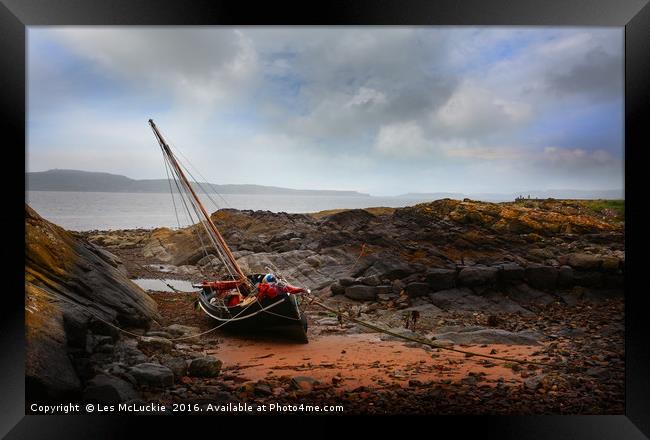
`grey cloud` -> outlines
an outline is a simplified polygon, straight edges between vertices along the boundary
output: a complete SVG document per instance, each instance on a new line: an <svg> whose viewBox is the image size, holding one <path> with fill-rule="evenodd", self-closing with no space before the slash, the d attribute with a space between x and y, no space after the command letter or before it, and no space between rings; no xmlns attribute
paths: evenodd
<svg viewBox="0 0 650 440"><path fill-rule="evenodd" d="M257 54L252 44L241 31L231 28L218 29L212 28L124 28L119 27L101 28L65 27L44 30L51 39L63 45L78 56L93 62L97 75L120 80L135 94L143 97L150 96L184 106L205 118L226 100L230 106L260 79Z"/></svg>
<svg viewBox="0 0 650 440"><path fill-rule="evenodd" d="M548 72L547 77L548 87L557 94L564 95L581 94L593 98L613 98L622 96L623 86L623 62L622 53L608 53L600 46L589 51L581 62L572 66L568 72L561 73L555 72Z"/></svg>
<svg viewBox="0 0 650 440"><path fill-rule="evenodd" d="M449 98L459 80L446 65L444 41L437 32L397 28L371 28L367 29L316 30L312 29L296 29L292 39L275 45L281 47L291 68L290 73L296 80L303 81L299 98L306 103L306 111L299 115L291 115L291 109L279 115L282 123L276 127L302 137L327 138L332 139L359 136L368 131L376 131L381 125L423 117L428 112L443 104ZM268 47L268 31L259 32L251 31L250 35L258 47ZM366 102L362 105L352 105L364 92L377 98Z"/></svg>
<svg viewBox="0 0 650 440"><path fill-rule="evenodd" d="M228 63L232 62L240 50L239 42L233 29L156 28L83 28L73 27L47 30L54 39L64 43L78 54L96 61L103 67L122 73L130 79L146 76L151 78L169 76L188 77L208 77L217 69L225 67Z"/></svg>

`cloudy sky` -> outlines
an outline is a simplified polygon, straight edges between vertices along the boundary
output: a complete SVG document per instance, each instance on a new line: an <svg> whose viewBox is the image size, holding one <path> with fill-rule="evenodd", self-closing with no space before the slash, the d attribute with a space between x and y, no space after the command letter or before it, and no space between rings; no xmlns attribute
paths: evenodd
<svg viewBox="0 0 650 440"><path fill-rule="evenodd" d="M206 178L215 183L251 183L297 188L358 190L376 195L394 195L407 192L510 192L551 189L619 189L623 187L623 28L385 27L280 28L31 27L28 31L28 172L59 168L112 172L136 178L165 178L163 161L147 120L153 118L171 144L179 149Z"/></svg>

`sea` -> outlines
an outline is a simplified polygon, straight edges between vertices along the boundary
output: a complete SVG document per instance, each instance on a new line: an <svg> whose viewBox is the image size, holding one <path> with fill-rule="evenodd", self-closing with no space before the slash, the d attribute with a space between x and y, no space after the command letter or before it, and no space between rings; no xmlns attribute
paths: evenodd
<svg viewBox="0 0 650 440"><path fill-rule="evenodd" d="M178 214L178 220L175 214L174 202L170 193L126 193L92 192L36 191L26 191L26 202L42 217L66 229L75 231L106 230L186 226L190 223L177 195L175 201ZM332 209L382 207L401 207L408 206L431 200L412 198L361 196L266 195L254 194L210 194L211 200L204 195L200 195L207 210L212 212L222 208L231 208L243 210L262 210L274 212L301 213L309 213Z"/></svg>

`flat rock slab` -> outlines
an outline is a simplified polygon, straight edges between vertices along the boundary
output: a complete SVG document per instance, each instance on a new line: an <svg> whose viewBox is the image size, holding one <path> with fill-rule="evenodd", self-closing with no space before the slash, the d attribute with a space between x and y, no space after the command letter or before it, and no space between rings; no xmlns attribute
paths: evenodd
<svg viewBox="0 0 650 440"><path fill-rule="evenodd" d="M459 273L458 278L459 283L464 286L488 286L496 284L497 280L498 270L496 267L479 266L464 267Z"/></svg>
<svg viewBox="0 0 650 440"><path fill-rule="evenodd" d="M201 331L198 327L188 326L177 324L173 324L165 328L166 332L171 334L176 337L197 334Z"/></svg>
<svg viewBox="0 0 650 440"><path fill-rule="evenodd" d="M345 291L345 296L351 299L362 301L372 301L376 300L377 296L377 288L372 286L358 285L354 285L346 288Z"/></svg>
<svg viewBox="0 0 650 440"><path fill-rule="evenodd" d="M436 339L449 340L457 344L494 344L517 345L539 345L539 340L542 336L531 332L520 332L516 333L501 329L491 329L483 328L477 330L471 327L466 331L461 331L441 333L433 335Z"/></svg>
<svg viewBox="0 0 650 440"><path fill-rule="evenodd" d="M456 271L452 269L445 269L435 268L433 269L429 269L426 274L426 280L429 287L431 291L437 291L449 289L455 287L456 279Z"/></svg>
<svg viewBox="0 0 650 440"><path fill-rule="evenodd" d="M527 311L501 295L494 295L486 296L476 295L470 288L457 288L436 292L429 295L431 302L437 307L446 311L458 311L505 312L517 312L526 313Z"/></svg>
<svg viewBox="0 0 650 440"><path fill-rule="evenodd" d="M406 285L405 291L409 297L414 298L424 296L428 294L431 290L427 283L417 282L413 282Z"/></svg>
<svg viewBox="0 0 650 440"><path fill-rule="evenodd" d="M525 278L532 287L544 290L552 290L557 287L558 277L558 269L552 266L547 266L535 264L530 264L525 270Z"/></svg>
<svg viewBox="0 0 650 440"><path fill-rule="evenodd" d="M555 297L549 294L535 289L523 283L509 287L507 290L508 297L518 303L523 304L534 304L547 305L556 300Z"/></svg>
<svg viewBox="0 0 650 440"><path fill-rule="evenodd" d="M567 256L567 264L573 268L581 270L598 269L601 264L601 258L595 255L583 253L574 253Z"/></svg>
<svg viewBox="0 0 650 440"><path fill-rule="evenodd" d="M130 373L136 380L138 384L143 385L157 387L165 387L173 385L174 377L172 370L165 366L153 363L143 363L134 366L130 369Z"/></svg>
<svg viewBox="0 0 650 440"><path fill-rule="evenodd" d="M403 328L396 328L398 329L393 328L391 331L400 335L412 338L421 339L426 339L421 335L409 329ZM379 335L380 340L385 341L398 341L405 342L405 339L395 336L388 334L383 333Z"/></svg>
<svg viewBox="0 0 650 440"><path fill-rule="evenodd" d="M169 353L172 349L174 345L173 342L168 339L162 337L156 336L146 336L140 338L138 342L138 348L143 349L148 349L157 350L161 351L165 353Z"/></svg>
<svg viewBox="0 0 650 440"><path fill-rule="evenodd" d="M521 281L524 277L524 268L519 265L515 263L506 263L500 266L500 271L501 269L500 276L504 282L508 282Z"/></svg>

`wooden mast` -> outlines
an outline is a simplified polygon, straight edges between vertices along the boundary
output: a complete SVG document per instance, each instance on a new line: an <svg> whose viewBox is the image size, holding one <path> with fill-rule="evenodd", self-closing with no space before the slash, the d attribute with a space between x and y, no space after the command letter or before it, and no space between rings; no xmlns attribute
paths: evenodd
<svg viewBox="0 0 650 440"><path fill-rule="evenodd" d="M164 151L167 155L178 176L180 177L184 185L190 192L197 206L203 215L208 226L209 231L211 231L213 236L222 247L232 267L239 276L241 281L245 282L249 281L236 261L235 257L211 219L205 208L198 197L189 181L182 170L171 150L152 119L148 120L153 130L156 137Z"/></svg>

